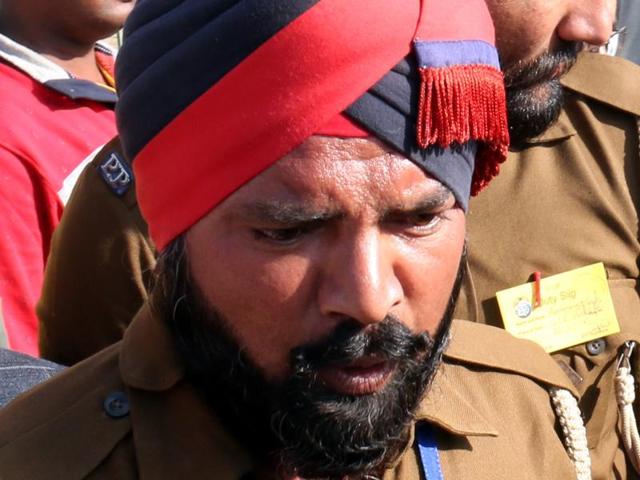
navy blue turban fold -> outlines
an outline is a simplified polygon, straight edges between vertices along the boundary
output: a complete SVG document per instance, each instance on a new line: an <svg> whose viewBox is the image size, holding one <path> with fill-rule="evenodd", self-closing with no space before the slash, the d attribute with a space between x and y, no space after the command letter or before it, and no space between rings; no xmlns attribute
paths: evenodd
<svg viewBox="0 0 640 480"><path fill-rule="evenodd" d="M339 115L346 115L353 123L392 146L452 190L459 204L466 209L470 193L480 190L497 172L499 162L505 159L508 140L502 79L493 42L493 25L483 0L294 0L139 0L125 27L126 42L118 57L116 70L119 99L116 116L126 154L134 163L139 203L156 244L160 250L238 188L278 160Z"/></svg>
<svg viewBox="0 0 640 480"><path fill-rule="evenodd" d="M363 126L370 132L396 149L412 160L432 176L438 179L452 191L459 205L466 210L471 192L472 181L478 144L474 141L442 147L438 145L431 145L426 148L420 148L416 139L416 123L419 100L420 81L418 68L414 58L408 57L396 66L349 107L344 111L348 116Z"/></svg>

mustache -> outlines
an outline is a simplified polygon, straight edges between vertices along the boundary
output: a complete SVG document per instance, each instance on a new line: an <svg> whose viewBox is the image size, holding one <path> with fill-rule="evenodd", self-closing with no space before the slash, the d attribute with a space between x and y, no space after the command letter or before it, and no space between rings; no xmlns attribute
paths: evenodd
<svg viewBox="0 0 640 480"><path fill-rule="evenodd" d="M394 316L389 315L378 324L365 328L353 320L344 322L336 327L329 336L317 342L299 347L293 350L291 354L291 362L294 372L299 375L318 370L324 367L347 364L364 357L375 357L383 361L396 362L425 355L433 348L434 341L427 332L415 334Z"/></svg>
<svg viewBox="0 0 640 480"><path fill-rule="evenodd" d="M433 368L440 363L444 351L448 345L450 329L456 304L465 274L467 247L465 243L449 301L436 333L432 336L428 332L414 333L396 317L389 314L380 323L366 327L354 320L349 320L339 324L326 338L296 348L291 351L290 360L294 377L303 378L324 367L347 364L366 356L374 356L383 360L400 363L405 362L425 361Z"/></svg>
<svg viewBox="0 0 640 480"><path fill-rule="evenodd" d="M519 61L505 69L505 84L508 89L514 89L518 90L533 87L541 83L547 82L558 78L568 71L576 60L578 53L582 50L584 46L582 42L564 42L559 48L552 52L548 51L541 55L531 60L525 61Z"/></svg>

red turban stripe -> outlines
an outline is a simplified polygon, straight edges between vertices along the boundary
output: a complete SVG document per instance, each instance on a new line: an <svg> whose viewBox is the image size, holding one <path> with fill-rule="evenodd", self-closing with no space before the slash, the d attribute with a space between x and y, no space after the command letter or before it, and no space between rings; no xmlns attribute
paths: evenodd
<svg viewBox="0 0 640 480"><path fill-rule="evenodd" d="M414 0L322 0L275 35L184 110L144 147L135 158L134 166L140 207L150 226L150 232L159 250L202 217L231 193L293 149L348 106L410 52L420 12L420 4Z"/></svg>

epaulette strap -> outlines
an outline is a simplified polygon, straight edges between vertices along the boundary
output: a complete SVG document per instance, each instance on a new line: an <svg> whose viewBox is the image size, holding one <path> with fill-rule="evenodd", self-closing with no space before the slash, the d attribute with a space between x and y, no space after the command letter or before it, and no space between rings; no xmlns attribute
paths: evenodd
<svg viewBox="0 0 640 480"><path fill-rule="evenodd" d="M453 339L444 355L448 359L481 366L528 377L545 386L553 386L565 389L577 396L579 395L567 375L553 359L539 345L527 340L514 337L503 329L483 324L466 321L454 320L451 333ZM477 338L482 338L483 342L478 342Z"/></svg>
<svg viewBox="0 0 640 480"><path fill-rule="evenodd" d="M577 401L573 395L567 390L555 387L552 387L549 392L554 410L558 418L562 431L567 452L575 467L577 480L591 480L591 463L585 428Z"/></svg>

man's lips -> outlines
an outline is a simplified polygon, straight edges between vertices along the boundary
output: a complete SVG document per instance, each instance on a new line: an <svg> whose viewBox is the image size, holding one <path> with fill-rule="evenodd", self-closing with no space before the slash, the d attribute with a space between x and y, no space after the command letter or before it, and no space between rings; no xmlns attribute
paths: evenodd
<svg viewBox="0 0 640 480"><path fill-rule="evenodd" d="M387 383L393 372L395 365L387 360L383 360L373 357L366 357L344 365L337 365L321 368L318 372L319 379L322 380L327 387L341 394L358 396L372 394L382 389Z"/></svg>

